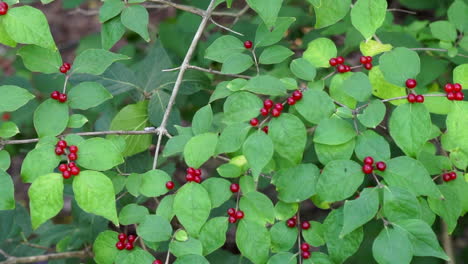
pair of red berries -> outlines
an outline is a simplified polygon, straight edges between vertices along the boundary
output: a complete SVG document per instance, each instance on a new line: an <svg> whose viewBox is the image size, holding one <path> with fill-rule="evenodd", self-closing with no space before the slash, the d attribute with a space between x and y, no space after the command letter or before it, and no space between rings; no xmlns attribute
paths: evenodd
<svg viewBox="0 0 468 264"><path fill-rule="evenodd" d="M448 172L443 174L442 177L445 182L448 182L456 179L457 177L457 173L453 171L452 172Z"/></svg>
<svg viewBox="0 0 468 264"><path fill-rule="evenodd" d="M351 71L351 69L349 65L346 65L344 64L345 60L342 56L339 56L335 58L331 58L329 61L329 64L334 67L336 67L337 71L340 73L345 73Z"/></svg>
<svg viewBox="0 0 468 264"><path fill-rule="evenodd" d="M193 182L193 181L197 183L201 183L202 179L201 176L202 172L201 169L195 169L191 167L190 167L185 171L187 172L186 176L186 180L189 182ZM166 186L167 188L167 185Z"/></svg>
<svg viewBox="0 0 468 264"><path fill-rule="evenodd" d="M297 226L297 216L294 216L290 218L286 221L286 225L290 228L293 228ZM307 221L305 221L301 223L301 228L304 230L308 230L311 226L309 222Z"/></svg>
<svg viewBox="0 0 468 264"><path fill-rule="evenodd" d="M116 248L120 250L126 249L128 250L132 250L134 247L134 243L136 239L136 236L132 235L129 235L127 238L127 235L123 233L119 233L121 234L118 234L118 240L119 240L116 244Z"/></svg>
<svg viewBox="0 0 468 264"><path fill-rule="evenodd" d="M232 183L230 186L230 190L232 193L236 193L240 191L240 187L239 184L235 183Z"/></svg>
<svg viewBox="0 0 468 264"><path fill-rule="evenodd" d="M4 15L7 14L8 10L9 7L7 3L3 2L0 2L0 15Z"/></svg>
<svg viewBox="0 0 468 264"><path fill-rule="evenodd" d="M302 243L300 247L302 252L301 255L303 259L309 259L311 255L310 251L309 251L310 249L310 245L308 243L304 242L305 243Z"/></svg>
<svg viewBox="0 0 468 264"><path fill-rule="evenodd" d="M244 47L247 49L251 49L253 46L253 42L249 40L248 40L244 42Z"/></svg>
<svg viewBox="0 0 468 264"><path fill-rule="evenodd" d="M296 102L301 100L303 96L302 92L299 90L295 90L292 95L293 96L288 97L287 101L288 105L294 105Z"/></svg>
<svg viewBox="0 0 468 264"><path fill-rule="evenodd" d="M66 74L71 68L71 64L66 62L59 68L59 70L60 72Z"/></svg>
<svg viewBox="0 0 468 264"><path fill-rule="evenodd" d="M458 83L453 84L449 83L444 86L444 90L446 91L448 100L452 100L461 101L464 99L464 95L462 91L462 85Z"/></svg>
<svg viewBox="0 0 468 264"><path fill-rule="evenodd" d="M373 65L372 63L373 59L371 56L361 56L360 58L360 62L364 67L365 69L370 70L372 69Z"/></svg>
<svg viewBox="0 0 468 264"><path fill-rule="evenodd" d="M369 156L364 159L364 164L362 168L362 170L365 174L369 174L373 172L374 168L373 166L374 162L374 159L371 157ZM382 172L386 170L386 163L382 161L380 161L375 164L375 168L380 171L382 171Z"/></svg>
<svg viewBox="0 0 468 264"><path fill-rule="evenodd" d="M239 220L240 220L244 218L244 212L240 210L237 210L233 208L229 208L227 212L229 216L228 221L231 223L236 223L238 219Z"/></svg>
<svg viewBox="0 0 468 264"><path fill-rule="evenodd" d="M425 99L423 95L418 95L411 93L409 95L408 93L407 99L409 103L423 103Z"/></svg>
<svg viewBox="0 0 468 264"><path fill-rule="evenodd" d="M53 91L50 96L51 98L60 102L63 103L67 101L67 95L65 93L61 93L58 91Z"/></svg>

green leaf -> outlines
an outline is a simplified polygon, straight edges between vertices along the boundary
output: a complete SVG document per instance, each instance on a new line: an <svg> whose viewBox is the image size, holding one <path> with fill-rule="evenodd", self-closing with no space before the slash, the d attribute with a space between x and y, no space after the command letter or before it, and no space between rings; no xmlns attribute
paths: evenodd
<svg viewBox="0 0 468 264"><path fill-rule="evenodd" d="M190 254L177 258L177 260L173 263L176 264L211 264L203 256Z"/></svg>
<svg viewBox="0 0 468 264"><path fill-rule="evenodd" d="M311 228L310 228L306 230L302 230L302 234L306 242L315 247L317 247L321 246L325 244L324 235L325 229L323 225L319 222L314 221L310 221Z"/></svg>
<svg viewBox="0 0 468 264"><path fill-rule="evenodd" d="M379 264L391 264L395 263L404 264L408 264L412 261L413 252L411 243L408 237L404 232L399 229L385 227L380 233L375 240L372 247L372 250L374 258Z"/></svg>
<svg viewBox="0 0 468 264"><path fill-rule="evenodd" d="M435 197L429 197L428 202L431 210L441 217L447 225L449 234L451 234L454 230L457 225L458 218L461 216L462 210L460 200L457 193L452 191L450 187L446 185L439 185L438 187L440 191L443 195L444 199L439 198Z"/></svg>
<svg viewBox="0 0 468 264"><path fill-rule="evenodd" d="M279 170L274 176L272 182L276 187L278 194L278 198L282 201L287 203L300 202L308 199L316 193L316 182L319 176L320 172L318 168L313 164L301 164L291 168Z"/></svg>
<svg viewBox="0 0 468 264"><path fill-rule="evenodd" d="M140 193L148 197L155 197L160 196L164 194L168 191L165 186L166 182L170 181L171 177L164 171L160 170L152 170L140 175L141 178Z"/></svg>
<svg viewBox="0 0 468 264"><path fill-rule="evenodd" d="M405 104L399 106L393 111L389 121L390 134L398 146L409 156L415 157L425 143L429 140L432 129L432 124L430 115L426 107L422 104Z"/></svg>
<svg viewBox="0 0 468 264"><path fill-rule="evenodd" d="M328 94L323 91L308 89L303 92L303 97L301 100L297 101L294 107L306 120L312 123L317 124L324 119L328 119L335 111L335 106L332 99L330 98Z"/></svg>
<svg viewBox="0 0 468 264"><path fill-rule="evenodd" d="M4 122L4 123L0 125L0 138L9 138L14 136L20 132L18 128L14 122L8 121L9 122Z"/></svg>
<svg viewBox="0 0 468 264"><path fill-rule="evenodd" d="M242 54L236 54L229 56L224 62L221 71L221 72L227 74L238 74L243 72L249 69L254 63L251 56L250 55Z"/></svg>
<svg viewBox="0 0 468 264"><path fill-rule="evenodd" d="M225 98L234 93L229 89L227 87L230 82L225 81L218 84L213 92L210 97L209 103L211 103L214 101Z"/></svg>
<svg viewBox="0 0 468 264"><path fill-rule="evenodd" d="M9 153L5 150L0 150L0 169L5 171L9 168L11 163L11 159ZM23 162L24 164L24 159Z"/></svg>
<svg viewBox="0 0 468 264"><path fill-rule="evenodd" d="M2 184L0 190L0 210L10 210L15 209L14 187L14 185L11 176L2 169L0 169L0 181Z"/></svg>
<svg viewBox="0 0 468 264"><path fill-rule="evenodd" d="M202 185L195 183L187 183L179 189L174 199L174 203L173 210L179 221L190 235L197 236L203 226L208 218L211 210L211 204L208 192L206 190Z"/></svg>
<svg viewBox="0 0 468 264"><path fill-rule="evenodd" d="M23 162L21 168L21 177L23 182L31 183L38 177L51 172L57 167L60 161L60 157L55 154L55 146L51 144L43 144L45 145L38 146L34 149L27 153L26 157Z"/></svg>
<svg viewBox="0 0 468 264"><path fill-rule="evenodd" d="M331 145L339 145L347 142L354 138L356 134L351 124L344 120L340 118L331 118L327 119L323 119L318 125L315 131L313 141L316 143Z"/></svg>
<svg viewBox="0 0 468 264"><path fill-rule="evenodd" d="M303 58L299 58L292 61L290 65L290 69L293 74L297 77L304 80L309 81L313 81L316 75L316 69L314 65L307 60Z"/></svg>
<svg viewBox="0 0 468 264"><path fill-rule="evenodd" d="M148 120L148 101L142 101L135 104L131 104L124 107L114 118L111 123L110 128L112 130L118 130L135 131L142 130L149 125ZM146 135L129 135L119 136L125 139L126 145L125 149L123 153L124 156L130 156L139 153L148 149L151 144L152 137L151 133Z"/></svg>
<svg viewBox="0 0 468 264"><path fill-rule="evenodd" d="M266 25L266 26L270 28L274 26L276 21L283 2L283 0L247 0L248 5L260 16Z"/></svg>
<svg viewBox="0 0 468 264"><path fill-rule="evenodd" d="M290 203L282 202L281 200L277 202L275 206L275 216L277 220L283 221L288 219L294 216L296 213L298 209L298 204L296 203Z"/></svg>
<svg viewBox="0 0 468 264"><path fill-rule="evenodd" d="M48 74L57 73L62 65L62 59L58 50L46 48L34 45L27 45L18 50L17 54L21 57L26 68L31 71L36 72L40 72Z"/></svg>
<svg viewBox="0 0 468 264"><path fill-rule="evenodd" d="M353 74L348 78L344 80L342 89L344 90L346 94L350 96L360 102L363 102L369 99L372 94L372 88L369 79L365 74L361 72L358 72Z"/></svg>
<svg viewBox="0 0 468 264"><path fill-rule="evenodd" d="M406 89L403 83L399 86L392 84L385 79L383 74L379 67L380 66L374 66L369 73L369 79L373 88L373 95L379 98L383 99L387 99L396 97L405 96L406 94ZM389 102L396 105L407 103L407 99L402 99L400 100L394 100Z"/></svg>
<svg viewBox="0 0 468 264"><path fill-rule="evenodd" d="M41 11L30 6L21 6L10 9L6 15L1 19L10 38L19 43L26 44L33 44L44 48L56 50L57 49L49 28L49 25L46 17Z"/></svg>
<svg viewBox="0 0 468 264"><path fill-rule="evenodd" d="M0 23L0 43L5 45L8 46L12 47L16 47L17 43L12 39L6 31L5 27L3 23Z"/></svg>
<svg viewBox="0 0 468 264"><path fill-rule="evenodd" d="M213 119L213 112L210 104L209 104L204 107L200 108L195 114L193 118L192 125L192 129L194 134L196 135L204 133L209 132L211 128Z"/></svg>
<svg viewBox="0 0 468 264"><path fill-rule="evenodd" d="M383 205L383 214L385 218L392 222L404 220L409 219L421 219L421 208L419 203L417 200L415 195L405 189L398 187L387 186L384 188Z"/></svg>
<svg viewBox="0 0 468 264"><path fill-rule="evenodd" d="M68 123L69 116L68 111L68 105L57 101L52 99L48 99L39 105L36 109L34 113L34 126L39 137L50 136L54 136L58 135L63 132L66 128ZM54 122L50 122L50 120L54 120Z"/></svg>
<svg viewBox="0 0 468 264"><path fill-rule="evenodd" d="M354 27L363 35L366 40L371 38L375 33L378 28L381 27L385 19L387 11L387 0L358 0L354 5L351 11L351 20Z"/></svg>
<svg viewBox="0 0 468 264"><path fill-rule="evenodd" d="M377 161L385 161L390 159L391 155L390 151L390 147L387 141L381 136L375 132L371 130L367 130L359 135L358 134L355 152L359 160L364 160L365 157L369 156L373 157Z"/></svg>
<svg viewBox="0 0 468 264"><path fill-rule="evenodd" d="M232 123L225 128L221 133L216 150L215 154L224 153L230 153L239 150L242 146L247 135L251 128L251 125L246 123Z"/></svg>
<svg viewBox="0 0 468 264"><path fill-rule="evenodd" d="M315 151L320 162L325 165L331 161L336 160L345 160L350 159L353 153L355 146L356 142L355 138L343 144L337 145L328 145L317 143L313 146L315 147Z"/></svg>
<svg viewBox="0 0 468 264"><path fill-rule="evenodd" d="M327 38L318 38L308 43L307 48L303 54L303 58L312 63L315 67L320 68L326 68L330 67L329 60L337 55L337 50L334 42ZM342 2L349 1L350 0L346 0Z"/></svg>
<svg viewBox="0 0 468 264"><path fill-rule="evenodd" d="M119 214L119 221L122 225L126 225L137 224L141 223L149 213L148 209L146 207L135 204L129 204L124 207L121 210Z"/></svg>
<svg viewBox="0 0 468 264"><path fill-rule="evenodd" d="M265 49L261 54L259 58L259 63L268 65L269 64L277 64L282 62L286 59L294 54L294 52L287 48L281 45L275 45Z"/></svg>
<svg viewBox="0 0 468 264"><path fill-rule="evenodd" d="M126 264L141 263L151 263L154 259L154 258L150 253L139 248L137 248L128 253L123 259L118 256L116 258L116 264ZM123 260L119 263L120 259Z"/></svg>
<svg viewBox="0 0 468 264"><path fill-rule="evenodd" d="M416 256L428 256L440 258L448 261L450 260L443 250L439 245L437 237L434 232L428 224L421 220L417 219L411 219L398 222L392 224L397 228L399 228L406 232L411 242L413 250L413 254Z"/></svg>
<svg viewBox="0 0 468 264"><path fill-rule="evenodd" d="M468 3L464 2L460 0L455 0L449 8L447 12L448 18L450 22L456 26L459 31L464 32L462 31L467 32L468 30L468 22L466 19L466 15L468 12Z"/></svg>
<svg viewBox="0 0 468 264"><path fill-rule="evenodd" d="M103 23L115 17L120 14L125 7L125 3L119 0L106 0L103 4L99 10L99 20L102 24Z"/></svg>
<svg viewBox="0 0 468 264"><path fill-rule="evenodd" d="M322 0L318 1L307 0L313 5L316 17L316 21L315 28L319 29L320 28L326 27L334 24L340 20L345 17L349 10L351 5L351 0L335 1L326 1Z"/></svg>
<svg viewBox="0 0 468 264"><path fill-rule="evenodd" d="M453 42L456 40L457 36L457 31L454 25L447 21L437 21L430 24L430 28L432 35L436 38L440 40L449 42Z"/></svg>
<svg viewBox="0 0 468 264"><path fill-rule="evenodd" d="M387 167L384 173L382 174L385 180L389 185L404 188L409 191L418 196L421 195L432 197L436 199L441 198L441 194L424 166L418 161L406 156L402 156L391 159L387 163Z"/></svg>
<svg viewBox="0 0 468 264"><path fill-rule="evenodd" d="M233 123L249 121L251 119L258 116L260 110L263 106L262 100L255 95L248 92L244 92L240 91L242 92L237 92L229 96L226 100L223 107L224 117L224 121L228 123Z"/></svg>
<svg viewBox="0 0 468 264"><path fill-rule="evenodd" d="M314 252L309 260L310 262L311 263L305 262L303 263L305 264L332 264L334 263L330 258L329 256L321 252Z"/></svg>
<svg viewBox="0 0 468 264"><path fill-rule="evenodd" d="M263 225L266 223L270 223L270 224L274 223L275 216L275 212L273 203L267 196L262 193L255 191L253 191L242 195L239 203L239 207L245 214L245 220L258 223Z"/></svg>
<svg viewBox="0 0 468 264"><path fill-rule="evenodd" d="M138 5L130 5L125 8L122 12L121 17L121 21L124 26L130 30L133 31L139 35L147 42L151 41L150 40L148 29L149 16L148 12L144 6Z"/></svg>
<svg viewBox="0 0 468 264"><path fill-rule="evenodd" d="M456 83L460 83L463 87L464 89L468 89L468 64L461 64L463 65L458 65L453 71L453 81Z"/></svg>
<svg viewBox="0 0 468 264"><path fill-rule="evenodd" d="M203 255L207 255L213 252L223 246L226 241L226 233L228 229L228 221L227 217L215 217L206 222L203 226L200 232L200 236L199 238L203 248Z"/></svg>
<svg viewBox="0 0 468 264"><path fill-rule="evenodd" d="M379 188L367 188L362 191L357 199L353 200L346 200L344 207L344 215L343 228L339 236L344 236L348 234L371 220L377 213L379 209Z"/></svg>
<svg viewBox="0 0 468 264"><path fill-rule="evenodd" d="M167 219L161 216L153 215L147 215L140 224L137 229L137 234L146 241L153 242L160 242L165 241L170 239L172 235L172 227Z"/></svg>
<svg viewBox="0 0 468 264"><path fill-rule="evenodd" d="M261 94L275 96L285 96L287 91L285 86L278 78L268 75L264 75L258 76L251 78L246 85L241 90L246 90L257 94Z"/></svg>
<svg viewBox="0 0 468 264"><path fill-rule="evenodd" d="M257 131L248 137L244 143L242 151L251 167L252 171L252 175L257 182L259 176L262 171L272 159L274 152L274 147L273 142L269 136L262 131Z"/></svg>
<svg viewBox="0 0 468 264"><path fill-rule="evenodd" d="M192 137L191 135L178 135L180 136L175 136L169 139L166 144L163 150L163 156L165 157L169 157L178 154L182 153L184 148L186 144Z"/></svg>
<svg viewBox="0 0 468 264"><path fill-rule="evenodd" d="M95 75L99 75L103 74L110 65L116 61L130 59L127 56L120 54L110 52L106 50L100 49L87 49L78 55L75 60L72 69L73 73L85 73ZM96 60L97 57L100 60Z"/></svg>
<svg viewBox="0 0 468 264"><path fill-rule="evenodd" d="M360 44L360 49L361 53L365 56L374 56L379 54L385 52L392 50L393 46L390 44L384 44L380 42L373 40L369 40L367 41L362 41Z"/></svg>
<svg viewBox="0 0 468 264"><path fill-rule="evenodd" d="M202 255L202 251L203 251L201 242L198 240L194 238L189 238L188 240L182 241L172 240L169 245L169 249L171 253L177 257L179 257L187 255Z"/></svg>
<svg viewBox="0 0 468 264"><path fill-rule="evenodd" d="M185 146L183 151L185 161L187 165L194 168L198 168L202 165L215 154L215 151L218 140L217 134L213 133L205 133L196 136L189 140Z"/></svg>
<svg viewBox="0 0 468 264"><path fill-rule="evenodd" d="M67 127L72 128L80 128L89 121L84 115L78 114L74 114L70 116L69 119L67 126Z"/></svg>
<svg viewBox="0 0 468 264"><path fill-rule="evenodd" d="M112 48L123 36L125 32L125 28L121 21L120 16L116 17L115 17L108 21L102 24L101 37L101 44L103 49L108 50ZM118 1L121 3L123 2Z"/></svg>
<svg viewBox="0 0 468 264"><path fill-rule="evenodd" d="M72 88L68 95L69 100L69 104L71 108L85 110L97 106L113 97L110 92L99 83L95 82L83 82L78 85Z"/></svg>
<svg viewBox="0 0 468 264"><path fill-rule="evenodd" d="M357 117L360 122L365 126L370 128L374 128L382 122L385 116L386 112L386 108L384 102L383 104L381 100L372 100L369 104L364 110L362 114L358 114Z"/></svg>
<svg viewBox="0 0 468 264"><path fill-rule="evenodd" d="M113 231L106 230L100 233L99 234L93 244L94 260L99 264L113 264L116 257L119 251L115 246L116 240L118 233Z"/></svg>
<svg viewBox="0 0 468 264"><path fill-rule="evenodd" d="M240 55L245 49L242 41L235 37L230 35L226 35L218 38L205 50L205 58L211 60L218 62L223 63L231 56L237 54L235 55Z"/></svg>
<svg viewBox="0 0 468 264"><path fill-rule="evenodd" d="M28 190L28 194L30 202L31 220L33 229L36 229L45 222L58 214L63 207L64 203L63 198L63 179L62 175L55 173L51 173L40 176L36 179Z"/></svg>
<svg viewBox="0 0 468 264"><path fill-rule="evenodd" d="M382 71L383 75L387 81L395 85L404 86L407 79L411 78L415 78L420 72L420 59L417 53L407 48L402 47L398 47L391 51L387 52L381 56L379 60L380 70ZM396 64L399 67L395 67Z"/></svg>
<svg viewBox="0 0 468 264"><path fill-rule="evenodd" d="M264 23L260 24L256 31L255 38L255 48L272 45L278 42L283 38L285 33L293 22L297 19L294 17L278 17L273 27L268 26Z"/></svg>
<svg viewBox="0 0 468 264"><path fill-rule="evenodd" d="M269 250L271 242L271 238L269 233L267 229L262 225L255 222L249 221L244 219L239 222L237 229L236 236L236 244L243 256L244 256L250 260L254 263L266 263L268 259L269 255Z"/></svg>
<svg viewBox="0 0 468 264"><path fill-rule="evenodd" d="M156 210L156 214L165 218L169 221L173 218L175 214L173 211L173 203L175 195L167 195L161 200Z"/></svg>
<svg viewBox="0 0 468 264"><path fill-rule="evenodd" d="M294 115L285 113L281 115L281 116L270 121L269 126L269 136L272 140L274 144L274 148L276 153L281 157L286 159L293 164L297 164L301 162L306 144L307 134L305 127L302 121Z"/></svg>
<svg viewBox="0 0 468 264"><path fill-rule="evenodd" d="M77 145L79 149L78 157L77 161L78 165L82 166L88 169L95 170L103 171L108 170L124 162L123 158L120 151L117 148L111 141L103 138L92 138L81 142Z"/></svg>
<svg viewBox="0 0 468 264"><path fill-rule="evenodd" d="M226 163L218 167L216 170L220 176L227 178L236 178L241 176L242 175L242 171L240 167L236 165L230 163Z"/></svg>
<svg viewBox="0 0 468 264"><path fill-rule="evenodd" d="M294 245L297 239L298 233L298 228L291 228L287 226L285 222L281 221L273 225L270 230L272 252L276 252L289 251Z"/></svg>
<svg viewBox="0 0 468 264"><path fill-rule="evenodd" d="M0 98L0 112L12 112L24 105L29 101L35 97L25 89L21 88L17 86L9 85L0 86L0 94L3 94Z"/></svg>
<svg viewBox="0 0 468 264"><path fill-rule="evenodd" d="M86 212L101 216L111 221L118 226L119 224L115 202L115 194L112 182L106 175L96 171L80 171L79 177L75 177L73 181L73 191L77 202L81 209L82 209ZM80 152L82 151L80 147Z"/></svg>
<svg viewBox="0 0 468 264"><path fill-rule="evenodd" d="M297 264L297 259L295 254L288 252L281 252L277 254L272 256L268 261L267 264Z"/></svg>
<svg viewBox="0 0 468 264"><path fill-rule="evenodd" d="M202 183L203 187L207 190L211 201L212 208L216 208L220 206L226 202L232 195L233 194L227 191L228 190L229 190L231 183L225 179L212 177L205 180Z"/></svg>
<svg viewBox="0 0 468 264"><path fill-rule="evenodd" d="M318 179L316 189L317 193L323 201L330 202L341 201L353 195L364 180L364 175L361 170L361 166L355 162L350 160L335 160L328 163L324 168Z"/></svg>

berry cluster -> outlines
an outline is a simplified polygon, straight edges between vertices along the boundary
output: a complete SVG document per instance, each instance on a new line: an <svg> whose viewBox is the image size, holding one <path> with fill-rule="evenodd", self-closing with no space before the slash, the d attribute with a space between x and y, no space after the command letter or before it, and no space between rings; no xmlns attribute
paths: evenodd
<svg viewBox="0 0 468 264"><path fill-rule="evenodd" d="M164 263L160 260L154 260L152 264L162 264Z"/></svg>
<svg viewBox="0 0 468 264"><path fill-rule="evenodd" d="M191 167L188 167L186 171L187 173L185 177L188 182L192 182L193 181L197 183L201 183L202 179L201 177L202 171L199 169L195 169Z"/></svg>
<svg viewBox="0 0 468 264"><path fill-rule="evenodd" d="M235 183L232 183L230 186L230 190L232 193L236 193L240 191L240 187L239 184Z"/></svg>
<svg viewBox="0 0 468 264"><path fill-rule="evenodd" d="M239 220L240 220L244 218L244 212L240 210L237 210L233 208L229 208L227 212L229 216L228 221L231 223L236 223L238 219Z"/></svg>
<svg viewBox="0 0 468 264"><path fill-rule="evenodd" d="M346 65L344 64L345 60L342 56L339 56L335 58L331 58L329 61L329 64L334 67L336 67L337 71L340 73L345 73L351 71L351 67L348 65Z"/></svg>
<svg viewBox="0 0 468 264"><path fill-rule="evenodd" d="M364 67L365 69L370 70L371 70L373 66L372 64L373 58L370 56L361 56L360 58L360 62Z"/></svg>
<svg viewBox="0 0 468 264"><path fill-rule="evenodd" d="M456 179L457 177L457 173L453 171L451 172L444 173L442 176L443 180L443 181L448 182Z"/></svg>
<svg viewBox="0 0 468 264"><path fill-rule="evenodd" d="M174 182L172 181L167 181L165 185L168 190L172 190L175 186Z"/></svg>
<svg viewBox="0 0 468 264"><path fill-rule="evenodd" d="M286 221L286 225L291 228L292 228L296 227L297 223L297 216L293 216ZM307 221L305 221L301 223L301 228L304 230L308 230L311 226L309 222Z"/></svg>
<svg viewBox="0 0 468 264"><path fill-rule="evenodd" d="M127 235L123 233L120 233L118 236L118 240L119 240L116 244L116 248L120 250L126 249L128 250L132 250L134 247L134 241L136 240L136 236L132 235L129 235L127 238Z"/></svg>
<svg viewBox="0 0 468 264"><path fill-rule="evenodd" d="M374 162L374 159L371 157L369 156L364 159L364 164L362 168L362 170L365 174L369 174L373 172L374 168L373 166ZM380 171L382 171L382 172L386 170L386 163L382 161L380 161L375 164L375 168Z"/></svg>
<svg viewBox="0 0 468 264"><path fill-rule="evenodd" d="M423 103L424 101L424 96L422 95L417 95L412 92L408 94L407 99L409 103ZM414 79L407 79L405 83L405 84L408 89L414 89L417 85L417 81Z"/></svg>
<svg viewBox="0 0 468 264"><path fill-rule="evenodd" d="M59 69L60 72L65 74L71 69L71 65L70 63L66 63L66 61Z"/></svg>
<svg viewBox="0 0 468 264"><path fill-rule="evenodd" d="M67 95L65 93L61 93L58 91L53 91L50 96L51 98L60 102L63 103L67 101Z"/></svg>
<svg viewBox="0 0 468 264"><path fill-rule="evenodd" d="M444 90L446 91L448 100L452 100L461 101L464 99L464 95L462 91L462 85L458 83L453 84L449 83L444 86Z"/></svg>
<svg viewBox="0 0 468 264"><path fill-rule="evenodd" d="M74 161L78 159L78 147L74 145L68 146L66 141L64 140L59 140L56 146L55 150L55 154L60 156L66 154L68 147L68 164L62 163L64 164L60 164L58 168L62 173L63 178L68 179L73 175L75 176L79 174L80 170L76 165Z"/></svg>
<svg viewBox="0 0 468 264"><path fill-rule="evenodd" d="M4 15L7 14L8 10L9 7L7 3L3 2L0 2L0 15Z"/></svg>
<svg viewBox="0 0 468 264"><path fill-rule="evenodd" d="M311 255L310 250L309 252L310 248L310 245L307 243L305 242L301 244L301 248L300 246L302 252L301 255L303 259L309 259Z"/></svg>
<svg viewBox="0 0 468 264"><path fill-rule="evenodd" d="M254 46L253 45L252 41L248 40L244 42L244 46L246 49L250 49Z"/></svg>

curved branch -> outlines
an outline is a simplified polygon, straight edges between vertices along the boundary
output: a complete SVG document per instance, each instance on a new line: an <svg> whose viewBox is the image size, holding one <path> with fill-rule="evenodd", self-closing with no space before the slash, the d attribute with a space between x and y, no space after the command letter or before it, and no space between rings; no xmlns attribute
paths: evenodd
<svg viewBox="0 0 468 264"><path fill-rule="evenodd" d="M92 253L87 250L84 250L80 251L73 251L69 252L55 253L43 255L24 257L9 257L7 260L0 262L0 264L6 264L27 263L34 263L52 260L59 259L76 258L80 258L80 259L84 258L93 257Z"/></svg>

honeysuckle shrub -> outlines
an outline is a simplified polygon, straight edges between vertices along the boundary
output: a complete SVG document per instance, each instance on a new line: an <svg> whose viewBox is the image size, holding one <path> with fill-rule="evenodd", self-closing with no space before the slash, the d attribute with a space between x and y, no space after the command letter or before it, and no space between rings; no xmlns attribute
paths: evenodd
<svg viewBox="0 0 468 264"><path fill-rule="evenodd" d="M195 0L191 1L141 0L71 1L63 4L85 18L99 20L102 30L81 40L72 61L62 61L63 49L56 44L41 6L54 0L30 1L3 0L0 4L0 39L2 56L12 61L16 73L2 73L0 83L0 259L5 263L23 263L47 260L51 263L163 263L192 264L204 263L309 264L374 263L385 264L467 262L465 221L463 217L468 210L468 104L463 95L468 86L468 1L392 0L315 0L299 1L265 0ZM149 19L170 8L176 14L155 24Z"/></svg>

